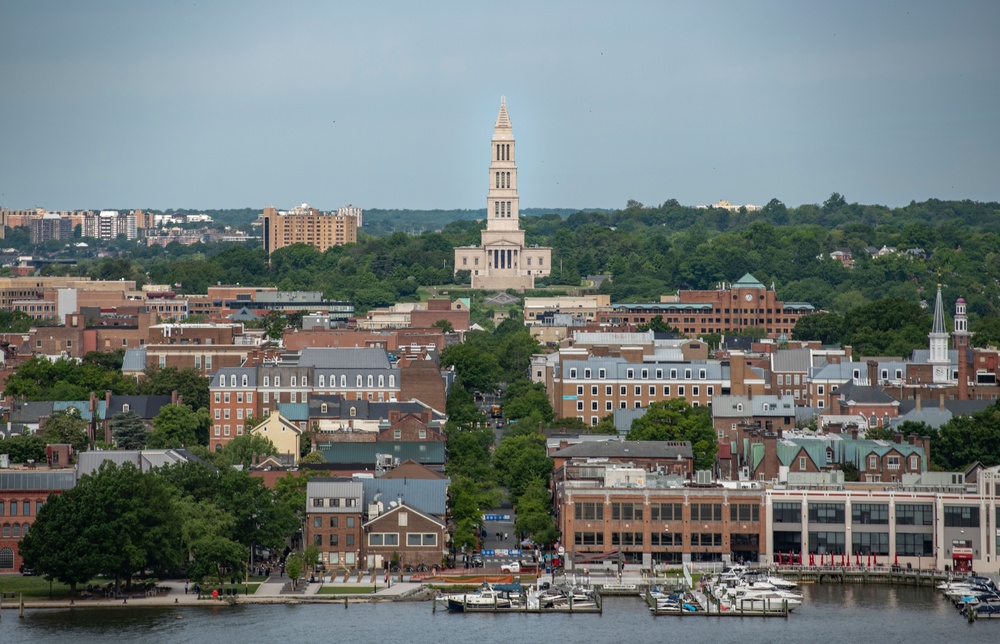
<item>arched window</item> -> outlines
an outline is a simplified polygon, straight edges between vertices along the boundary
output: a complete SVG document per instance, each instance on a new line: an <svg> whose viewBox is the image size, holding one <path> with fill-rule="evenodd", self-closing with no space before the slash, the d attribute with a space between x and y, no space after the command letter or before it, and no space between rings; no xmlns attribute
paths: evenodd
<svg viewBox="0 0 1000 644"><path fill-rule="evenodd" d="M308 387L308 377L306 376L302 376L301 381L301 386L304 387Z"/></svg>
<svg viewBox="0 0 1000 644"><path fill-rule="evenodd" d="M28 535L30 526L29 524L25 523L22 527L22 537L26 537Z"/></svg>
<svg viewBox="0 0 1000 644"><path fill-rule="evenodd" d="M2 533L4 538L9 538L11 535L11 528L9 524L4 524Z"/></svg>
<svg viewBox="0 0 1000 644"><path fill-rule="evenodd" d="M510 188L511 186L511 173L507 171L506 176L506 188Z"/></svg>
<svg viewBox="0 0 1000 644"><path fill-rule="evenodd" d="M263 381L263 386L265 387L269 387L270 383L270 379L269 376L264 376Z"/></svg>
<svg viewBox="0 0 1000 644"><path fill-rule="evenodd" d="M231 377L230 381L231 383L231 387L236 387L237 385L237 378L235 374L234 373Z"/></svg>
<svg viewBox="0 0 1000 644"><path fill-rule="evenodd" d="M14 567L14 554L12 549L8 547L0 549L0 569L12 570ZM5 533L7 529L7 526L5 526Z"/></svg>
<svg viewBox="0 0 1000 644"><path fill-rule="evenodd" d="M276 375L275 374L274 381L274 387L279 389L280 385L280 376Z"/></svg>
<svg viewBox="0 0 1000 644"><path fill-rule="evenodd" d="M21 535L21 527L20 525L15 523L12 527L13 529L12 537L15 538L19 538Z"/></svg>
<svg viewBox="0 0 1000 644"><path fill-rule="evenodd" d="M743 410L743 404L738 402L736 408L737 412L742 412Z"/></svg>
<svg viewBox="0 0 1000 644"><path fill-rule="evenodd" d="M349 416L351 417L355 417L357 413L356 408L357 407L351 406L349 412Z"/></svg>
<svg viewBox="0 0 1000 644"><path fill-rule="evenodd" d="M342 374L340 378L340 386L343 388L347 386L346 383L346 375Z"/></svg>
<svg viewBox="0 0 1000 644"><path fill-rule="evenodd" d="M328 413L328 404L324 402L324 403L321 404L321 413L325 414Z"/></svg>
<svg viewBox="0 0 1000 644"><path fill-rule="evenodd" d="M368 387L372 387L374 385L374 381L372 373L367 376L367 385Z"/></svg>
<svg viewBox="0 0 1000 644"><path fill-rule="evenodd" d="M500 206L499 202L494 202L495 210L495 216L499 216L499 206Z"/></svg>
<svg viewBox="0 0 1000 644"><path fill-rule="evenodd" d="M296 386L297 381L297 377L293 375L292 377L291 375L291 386L294 387Z"/></svg>
<svg viewBox="0 0 1000 644"><path fill-rule="evenodd" d="M380 374L378 380L378 385L380 388L385 386L385 376Z"/></svg>
<svg viewBox="0 0 1000 644"><path fill-rule="evenodd" d="M498 172L496 173L495 174L495 186L496 188L500 188L500 173Z"/></svg>
<svg viewBox="0 0 1000 644"><path fill-rule="evenodd" d="M362 377L359 373L356 378L356 386L358 387L362 387Z"/></svg>
<svg viewBox="0 0 1000 644"><path fill-rule="evenodd" d="M321 375L318 376L318 385L321 389L325 387L325 376L321 374Z"/></svg>
<svg viewBox="0 0 1000 644"><path fill-rule="evenodd" d="M393 374L389 374L389 387L391 388L395 386L395 378Z"/></svg>
<svg viewBox="0 0 1000 644"><path fill-rule="evenodd" d="M242 376L242 386L247 388L248 384L248 377L245 373Z"/></svg>

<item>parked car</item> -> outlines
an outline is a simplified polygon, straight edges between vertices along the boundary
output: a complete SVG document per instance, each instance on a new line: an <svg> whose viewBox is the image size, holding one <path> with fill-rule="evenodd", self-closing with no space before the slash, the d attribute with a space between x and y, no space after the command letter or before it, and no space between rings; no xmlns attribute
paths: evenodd
<svg viewBox="0 0 1000 644"><path fill-rule="evenodd" d="M521 565L519 561L513 561L515 562L506 563L502 564L501 569L503 573L518 574L521 572Z"/></svg>

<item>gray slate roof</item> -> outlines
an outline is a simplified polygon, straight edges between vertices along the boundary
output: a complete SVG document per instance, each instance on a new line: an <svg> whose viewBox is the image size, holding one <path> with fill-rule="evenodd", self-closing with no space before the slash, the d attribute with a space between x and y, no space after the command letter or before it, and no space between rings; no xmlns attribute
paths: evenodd
<svg viewBox="0 0 1000 644"><path fill-rule="evenodd" d="M610 441L606 442L593 442L579 443L553 453L553 458L646 458L675 458L679 455L683 458L694 458L691 443L686 441Z"/></svg>
<svg viewBox="0 0 1000 644"><path fill-rule="evenodd" d="M162 450L92 450L78 453L76 478L96 472L105 461L109 461L120 466L127 462L132 463L142 471L148 471L152 468L186 462L197 462L210 467L207 463L182 449L166 449Z"/></svg>
<svg viewBox="0 0 1000 644"><path fill-rule="evenodd" d="M247 375L247 388L257 388L257 371L256 367L230 367L228 368L222 368L210 375L210 387L217 388L234 387L232 377L236 376L236 383L235 388L241 389L245 387L242 384L242 377Z"/></svg>
<svg viewBox="0 0 1000 644"><path fill-rule="evenodd" d="M737 395L721 395L713 397L712 404L712 416L718 418L759 416L784 417L795 416L795 399L789 395L756 395L751 398L747 396Z"/></svg>
<svg viewBox="0 0 1000 644"><path fill-rule="evenodd" d="M775 372L790 372L807 373L811 366L811 350L807 348L803 349L786 349L775 352L772 357L772 370Z"/></svg>
<svg viewBox="0 0 1000 644"><path fill-rule="evenodd" d="M156 417L159 413L162 407L171 404L171 396L153 396L111 396L110 401L110 405L106 410L106 418L110 418L123 411L125 405L129 405L129 410L134 412L141 418L145 420L150 420Z"/></svg>
<svg viewBox="0 0 1000 644"><path fill-rule="evenodd" d="M395 479L376 478L372 479L361 479L361 483L364 489L364 505L378 501L382 502L387 509L390 501L402 500L404 504L428 515L444 516L446 512L446 503L447 489L451 479Z"/></svg>
<svg viewBox="0 0 1000 644"><path fill-rule="evenodd" d="M145 349L127 349L124 354L122 372L140 372L146 370L147 353Z"/></svg>
<svg viewBox="0 0 1000 644"><path fill-rule="evenodd" d="M387 352L380 348L319 348L311 347L302 349L299 356L298 365L305 367L333 368L342 369L387 369L391 367Z"/></svg>

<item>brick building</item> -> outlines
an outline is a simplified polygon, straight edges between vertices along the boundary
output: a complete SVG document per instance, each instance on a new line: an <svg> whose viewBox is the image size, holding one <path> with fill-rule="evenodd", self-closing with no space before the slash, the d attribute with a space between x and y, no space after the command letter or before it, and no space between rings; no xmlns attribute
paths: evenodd
<svg viewBox="0 0 1000 644"><path fill-rule="evenodd" d="M661 297L660 303L614 304L611 312L598 314L601 325L617 327L626 326L633 327L659 318L687 335L696 337L713 333L739 333L750 328L761 328L770 338L790 337L799 317L816 312L811 304L779 301L773 288L767 288L749 273L734 283L721 283L716 290L679 291L676 295Z"/></svg>
<svg viewBox="0 0 1000 644"><path fill-rule="evenodd" d="M314 247L322 252L332 247L356 242L360 216L360 209L352 208L343 212L322 212L305 204L287 211L279 211L273 207L265 207L262 216L263 221L264 247L269 255L278 249L297 243L303 243Z"/></svg>
<svg viewBox="0 0 1000 644"><path fill-rule="evenodd" d="M22 562L19 550L19 543L23 537L27 535L39 512L51 494L60 494L75 487L76 477L73 469L43 467L33 468L14 467L10 469L0 470L0 575L17 573L22 571ZM68 456L64 456L61 464L66 465Z"/></svg>

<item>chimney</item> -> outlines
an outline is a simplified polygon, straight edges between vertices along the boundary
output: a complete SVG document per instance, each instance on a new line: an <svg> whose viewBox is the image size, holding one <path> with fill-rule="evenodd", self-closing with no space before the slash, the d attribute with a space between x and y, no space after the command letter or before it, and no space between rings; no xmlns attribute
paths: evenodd
<svg viewBox="0 0 1000 644"><path fill-rule="evenodd" d="M878 384L878 366L877 362L873 360L869 360L867 363L867 374L869 385L874 386Z"/></svg>
<svg viewBox="0 0 1000 644"><path fill-rule="evenodd" d="M901 444L903 440L904 435L901 433L894 433L893 436L893 442L897 444Z"/></svg>
<svg viewBox="0 0 1000 644"><path fill-rule="evenodd" d="M968 346L964 343L959 346L958 354L958 385L957 398L960 400L969 400L968 385Z"/></svg>
<svg viewBox="0 0 1000 644"><path fill-rule="evenodd" d="M852 427L851 431L851 435L853 440L857 440L858 438L858 431L857 427Z"/></svg>
<svg viewBox="0 0 1000 644"><path fill-rule="evenodd" d="M920 411L922 410L921 401L921 397L919 392L918 391L915 395L915 410L919 412Z"/></svg>
<svg viewBox="0 0 1000 644"><path fill-rule="evenodd" d="M107 389L105 392L105 402L106 406L105 415L107 416L110 410L112 391Z"/></svg>
<svg viewBox="0 0 1000 644"><path fill-rule="evenodd" d="M172 390L171 395L171 404L173 405L177 405L178 403L178 394L177 390Z"/></svg>
<svg viewBox="0 0 1000 644"><path fill-rule="evenodd" d="M941 410L945 410L945 395L946 394L942 393L939 396L939 409Z"/></svg>

